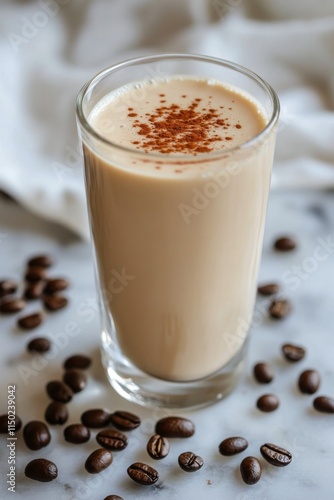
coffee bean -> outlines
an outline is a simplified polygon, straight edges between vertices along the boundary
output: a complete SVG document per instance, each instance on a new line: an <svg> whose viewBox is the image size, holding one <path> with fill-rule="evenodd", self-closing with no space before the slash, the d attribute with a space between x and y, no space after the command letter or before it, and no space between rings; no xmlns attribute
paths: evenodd
<svg viewBox="0 0 334 500"><path fill-rule="evenodd" d="M229 437L231 438L227 438L220 443L219 448L219 452L224 456L232 456L242 452L248 447L248 443L247 440L242 437Z"/></svg>
<svg viewBox="0 0 334 500"><path fill-rule="evenodd" d="M44 353L49 351L51 347L51 342L46 338L42 337L38 337L30 341L27 346L27 350L30 352Z"/></svg>
<svg viewBox="0 0 334 500"><path fill-rule="evenodd" d="M68 288L69 286L69 281L65 279L61 278L55 278L57 279L52 279L48 280L44 288L44 293L49 294L54 294L58 292L62 291Z"/></svg>
<svg viewBox="0 0 334 500"><path fill-rule="evenodd" d="M26 287L24 294L24 297L29 300L32 300L41 298L43 291L44 286L43 282L36 282L34 283L29 283Z"/></svg>
<svg viewBox="0 0 334 500"><path fill-rule="evenodd" d="M14 427L15 431L21 430L22 422L21 420L16 414L14 422L12 419L8 420L8 414L4 414L0 416L0 434L7 434L8 432L8 425L10 425L11 429L9 430L13 430L12 427Z"/></svg>
<svg viewBox="0 0 334 500"><path fill-rule="evenodd" d="M1 280L0 283L0 298L5 296L8 295L15 293L17 289L17 283L11 280Z"/></svg>
<svg viewBox="0 0 334 500"><path fill-rule="evenodd" d="M111 465L113 458L111 452L105 449L97 449L89 455L85 463L85 467L86 471L92 474L100 473Z"/></svg>
<svg viewBox="0 0 334 500"><path fill-rule="evenodd" d="M64 372L63 381L71 388L74 393L77 393L81 391L86 387L87 383L87 378L85 374L82 370L76 369L71 369Z"/></svg>
<svg viewBox="0 0 334 500"><path fill-rule="evenodd" d="M315 398L313 402L313 405L316 410L323 413L333 414L334 412L334 399L329 397L324 396L320 396L316 398Z"/></svg>
<svg viewBox="0 0 334 500"><path fill-rule="evenodd" d="M276 395L272 394L266 394L262 396L257 400L257 408L262 411L265 412L270 412L274 411L278 408L279 404L279 401Z"/></svg>
<svg viewBox="0 0 334 500"><path fill-rule="evenodd" d="M286 300L275 300L270 304L269 308L269 312L271 317L278 320L283 319L288 316L291 312L292 311L292 307L290 303Z"/></svg>
<svg viewBox="0 0 334 500"><path fill-rule="evenodd" d="M258 292L260 295L267 296L273 295L278 293L279 291L279 285L275 283L267 283L269 284L265 284L258 287Z"/></svg>
<svg viewBox="0 0 334 500"><path fill-rule="evenodd" d="M160 435L164 437L173 438L185 438L189 437L193 435L195 431L195 427L193 422L187 419L180 417L172 417L166 417L161 419L156 423L155 432Z"/></svg>
<svg viewBox="0 0 334 500"><path fill-rule="evenodd" d="M291 463L292 459L292 456L290 452L273 444L266 443L259 448L263 457L267 462L274 466L283 467Z"/></svg>
<svg viewBox="0 0 334 500"><path fill-rule="evenodd" d="M15 313L20 311L26 306L26 302L23 300L18 298L8 299L6 298L1 301L0 306L0 312L4 313L9 314Z"/></svg>
<svg viewBox="0 0 334 500"><path fill-rule="evenodd" d="M73 444L81 444L87 442L90 438L90 434L91 436L90 430L82 424L71 424L64 429L64 435L65 441L69 442Z"/></svg>
<svg viewBox="0 0 334 500"><path fill-rule="evenodd" d="M299 361L303 359L306 353L305 349L303 347L291 344L284 344L282 347L282 351L286 359L290 361L295 362Z"/></svg>
<svg viewBox="0 0 334 500"><path fill-rule="evenodd" d="M293 250L296 248L296 242L290 237L280 237L282 238L278 238L274 243L274 248L277 250L285 252Z"/></svg>
<svg viewBox="0 0 334 500"><path fill-rule="evenodd" d="M35 313L22 317L17 320L17 325L21 328L26 330L30 330L35 328L39 326L42 322L42 315L39 312Z"/></svg>
<svg viewBox="0 0 334 500"><path fill-rule="evenodd" d="M146 464L140 462L136 462L128 467L127 472L131 479L137 483L143 485L152 485L158 481L159 477L158 472L153 468Z"/></svg>
<svg viewBox="0 0 334 500"><path fill-rule="evenodd" d="M46 279L47 275L45 268L36 266L34 267L29 267L26 272L25 276L25 280L29 282L38 282L42 281Z"/></svg>
<svg viewBox="0 0 334 500"><path fill-rule="evenodd" d="M26 465L25 470L25 476L31 479L41 482L49 482L57 478L58 474L58 470L56 465L52 462L46 459L39 458L33 460Z"/></svg>
<svg viewBox="0 0 334 500"><path fill-rule="evenodd" d="M257 483L260 479L262 474L262 468L260 463L257 458L251 456L244 458L240 465L240 470L243 481L248 485L253 485Z"/></svg>
<svg viewBox="0 0 334 500"><path fill-rule="evenodd" d="M261 383L265 384L269 383L273 380L274 376L274 374L273 370L268 364L261 362L262 363L257 363L254 367L253 372L256 379L259 383Z"/></svg>
<svg viewBox="0 0 334 500"><path fill-rule="evenodd" d="M115 427L120 430L125 431L130 431L136 428L140 425L141 422L139 417L138 416L126 411L117 411L110 415L110 421L113 425Z"/></svg>
<svg viewBox="0 0 334 500"><path fill-rule="evenodd" d="M68 419L69 415L68 410L66 404L56 401L52 401L48 406L45 411L44 419L50 424L55 425L61 425L65 423Z"/></svg>
<svg viewBox="0 0 334 500"><path fill-rule="evenodd" d="M108 496L103 499L105 500L124 500L123 498L117 495L108 495Z"/></svg>
<svg viewBox="0 0 334 500"><path fill-rule="evenodd" d="M178 462L181 469L187 472L193 472L198 471L202 467L204 463L203 459L199 456L198 456L191 452L185 452L181 454L180 454L178 458Z"/></svg>
<svg viewBox="0 0 334 500"><path fill-rule="evenodd" d="M60 401L58 402L66 403L70 401L72 399L73 393L72 389L62 382L60 381L51 381L47 383L46 390L49 397L55 401Z"/></svg>
<svg viewBox="0 0 334 500"><path fill-rule="evenodd" d="M50 311L57 311L66 307L68 303L68 299L66 297L59 295L49 295L51 296L46 296L43 298L43 302L46 309Z"/></svg>
<svg viewBox="0 0 334 500"><path fill-rule="evenodd" d="M86 410L81 416L81 422L86 426L90 428L102 428L106 426L110 423L110 414L107 410L101 409L89 409L91 410Z"/></svg>
<svg viewBox="0 0 334 500"><path fill-rule="evenodd" d="M27 261L28 266L33 267L37 266L46 268L51 266L53 263L53 259L48 255L38 255L33 257L32 257Z"/></svg>
<svg viewBox="0 0 334 500"><path fill-rule="evenodd" d="M154 434L150 439L147 444L147 451L149 455L152 459L159 460L163 459L167 456L169 452L170 446L168 439L157 434Z"/></svg>
<svg viewBox="0 0 334 500"><path fill-rule="evenodd" d="M128 443L128 439L126 435L118 431L111 429L106 429L101 431L96 435L96 439L99 445L111 451L120 451L125 449Z"/></svg>
<svg viewBox="0 0 334 500"><path fill-rule="evenodd" d="M44 422L38 421L31 421L24 426L23 431L23 436L26 446L31 450L38 450L45 447L49 444L51 440L51 436L48 428Z"/></svg>
<svg viewBox="0 0 334 500"><path fill-rule="evenodd" d="M81 354L76 354L78 355L73 355L66 359L64 363L64 368L67 369L75 368L82 369L86 369L90 367L91 363L91 358Z"/></svg>
<svg viewBox="0 0 334 500"><path fill-rule="evenodd" d="M305 394L314 394L318 389L320 385L320 375L318 371L314 370L306 370L301 373L301 374L298 381L298 385L301 392Z"/></svg>

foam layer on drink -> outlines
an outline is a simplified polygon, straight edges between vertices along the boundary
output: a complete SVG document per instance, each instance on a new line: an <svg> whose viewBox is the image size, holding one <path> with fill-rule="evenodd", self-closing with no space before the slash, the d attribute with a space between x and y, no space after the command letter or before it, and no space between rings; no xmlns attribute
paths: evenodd
<svg viewBox="0 0 334 500"><path fill-rule="evenodd" d="M175 77L165 80L155 80L128 85L109 94L94 107L89 119L92 127L103 137L121 146L142 151L167 154L189 154L196 155L217 150L225 150L245 143L262 131L266 121L264 113L257 103L244 93L232 87L227 87L213 80L193 79L182 77Z"/></svg>
<svg viewBox="0 0 334 500"><path fill-rule="evenodd" d="M122 154L118 155L106 144L84 145L88 202L100 281L105 297L107 310L111 312L119 344L128 359L145 372L165 380L186 381L204 377L218 370L232 359L244 343L254 306L257 274L261 250L274 144L274 131L252 148L231 151L231 146L237 146L254 137L265 127L266 117L258 104L242 92L219 83L193 78L171 78L167 80L132 84L110 94L94 107L89 119L91 126L104 137L133 151L145 151L159 155L152 160L150 155ZM180 154L187 153L184 157L186 161L180 161ZM180 115L182 109L191 113ZM212 151L222 152L217 157Z"/></svg>

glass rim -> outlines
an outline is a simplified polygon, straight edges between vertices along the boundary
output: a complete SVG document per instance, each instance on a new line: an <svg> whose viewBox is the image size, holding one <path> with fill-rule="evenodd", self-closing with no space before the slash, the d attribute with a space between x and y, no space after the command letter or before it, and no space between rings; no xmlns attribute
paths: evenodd
<svg viewBox="0 0 334 500"><path fill-rule="evenodd" d="M162 54L142 56L125 60L108 67L99 72L83 85L78 94L76 100L76 112L77 118L82 128L90 135L104 144L120 152L138 156L144 158L160 159L182 160L189 160L196 161L206 158L213 158L230 153L250 148L256 144L273 129L278 120L280 108L279 98L271 85L253 71L241 65L228 60L199 54L185 53L164 53ZM216 64L243 74L259 84L271 99L272 108L272 112L267 124L259 133L244 143L224 149L214 150L210 153L184 154L165 154L157 152L147 152L124 146L109 140L95 130L90 124L83 111L83 106L84 100L88 92L98 83L111 73L120 69L143 63L157 62L163 60L173 60L179 60L185 59Z"/></svg>

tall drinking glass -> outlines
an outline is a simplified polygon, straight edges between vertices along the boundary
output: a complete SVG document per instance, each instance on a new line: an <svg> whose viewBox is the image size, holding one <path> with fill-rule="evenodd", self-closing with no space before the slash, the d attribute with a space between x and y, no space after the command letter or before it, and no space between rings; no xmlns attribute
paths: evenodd
<svg viewBox="0 0 334 500"><path fill-rule="evenodd" d="M232 390L242 372L255 299L279 109L279 101L273 89L252 71L228 61L188 54L167 54L140 58L117 64L101 72L83 87L77 99L77 115L84 156L87 204L95 253L96 280L101 306L103 363L112 386L127 399L144 405L176 408L205 405L218 400ZM255 121L262 119L262 126L239 144L230 146L233 134L248 126L248 116L234 117L233 107L239 100ZM232 99L230 107L216 106L213 93L220 89ZM128 132L139 138L125 143L118 138ZM169 102L164 90L173 88L174 102ZM179 149L168 148L168 140L175 140ZM214 123L216 135L208 134L209 123ZM197 98L189 101L195 87ZM160 99L153 110L151 105L154 99Z"/></svg>

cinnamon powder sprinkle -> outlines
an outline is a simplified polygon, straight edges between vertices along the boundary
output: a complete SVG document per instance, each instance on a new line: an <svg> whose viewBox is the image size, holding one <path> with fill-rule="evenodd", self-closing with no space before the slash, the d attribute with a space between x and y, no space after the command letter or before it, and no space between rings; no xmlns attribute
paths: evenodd
<svg viewBox="0 0 334 500"><path fill-rule="evenodd" d="M233 140L230 136L223 138L219 133L223 128L227 128L230 124L226 122L217 109L211 107L209 110L199 109L199 102L203 99L197 98L192 101L187 107L181 107L174 103L168 106L158 106L152 113L146 113L147 119L143 122L136 120L131 126L136 129L138 135L143 138L139 141L133 141L133 144L138 144L137 148L148 152L157 151L164 154L177 153L208 153L215 149L213 143L218 141L227 140ZM137 113L132 113L127 116L137 116Z"/></svg>

